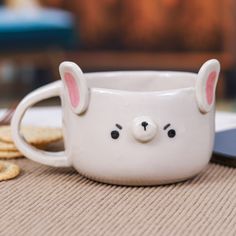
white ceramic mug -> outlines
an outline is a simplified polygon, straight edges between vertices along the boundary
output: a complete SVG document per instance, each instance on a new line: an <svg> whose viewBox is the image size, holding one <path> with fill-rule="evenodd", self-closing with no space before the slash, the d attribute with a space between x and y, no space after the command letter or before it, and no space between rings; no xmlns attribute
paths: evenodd
<svg viewBox="0 0 236 236"><path fill-rule="evenodd" d="M208 164L212 153L214 138L214 117L215 91L221 64L217 60L213 59L206 62L197 73L178 72L142 71L105 72L83 74L79 67L74 62L63 62L59 68L62 81L55 82L33 91L22 100L16 110L11 123L13 138L17 147L26 157L40 163L57 167L67 167L72 166L80 173L85 176L98 181L115 184L130 185L154 185L181 181L196 175ZM61 98L63 115L63 131L66 150L62 153L52 153L39 150L26 143L19 132L19 126L26 110L37 102L57 95Z"/></svg>

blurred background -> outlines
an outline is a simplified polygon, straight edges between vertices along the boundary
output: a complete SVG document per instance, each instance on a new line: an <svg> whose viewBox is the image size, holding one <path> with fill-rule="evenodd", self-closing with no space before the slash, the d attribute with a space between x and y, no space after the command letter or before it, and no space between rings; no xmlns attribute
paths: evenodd
<svg viewBox="0 0 236 236"><path fill-rule="evenodd" d="M76 0L0 0L0 108L4 108L21 99L30 91L42 85L59 79L58 68L59 63L64 60L71 60L79 64L84 72L115 70L183 70L197 72L203 62L214 57L221 62L222 70L217 90L217 109L236 111L236 51L235 47L236 33L235 0L209 0L205 1L193 0Z"/></svg>

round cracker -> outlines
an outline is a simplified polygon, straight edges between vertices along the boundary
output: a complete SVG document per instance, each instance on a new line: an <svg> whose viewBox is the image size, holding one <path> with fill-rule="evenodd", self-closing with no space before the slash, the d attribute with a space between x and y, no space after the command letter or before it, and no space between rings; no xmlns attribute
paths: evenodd
<svg viewBox="0 0 236 236"><path fill-rule="evenodd" d="M9 159L23 157L23 155L18 151L0 151L0 159Z"/></svg>
<svg viewBox="0 0 236 236"><path fill-rule="evenodd" d="M62 135L62 130L59 128L43 127L27 126L23 126L21 129L21 133L23 133L23 135L27 142L33 145L42 145L47 144L61 140L63 136ZM11 143L13 143L10 126L1 126L0 129L0 140L4 142Z"/></svg>
<svg viewBox="0 0 236 236"><path fill-rule="evenodd" d="M16 146L12 143L0 141L0 151L17 151L17 150Z"/></svg>
<svg viewBox="0 0 236 236"><path fill-rule="evenodd" d="M0 152L9 152L15 154L17 153L15 152L19 152L18 150L14 144L15 143L12 143L0 141ZM44 144L39 144L37 145L33 145L37 148L40 149L44 149L46 145ZM0 156L1 158L1 154Z"/></svg>
<svg viewBox="0 0 236 236"><path fill-rule="evenodd" d="M1 162L0 165L0 172L3 170L4 166Z"/></svg>
<svg viewBox="0 0 236 236"><path fill-rule="evenodd" d="M0 181L2 181L14 178L19 175L20 171L20 168L15 164L5 161L0 161L0 166L1 164L2 168L0 171Z"/></svg>

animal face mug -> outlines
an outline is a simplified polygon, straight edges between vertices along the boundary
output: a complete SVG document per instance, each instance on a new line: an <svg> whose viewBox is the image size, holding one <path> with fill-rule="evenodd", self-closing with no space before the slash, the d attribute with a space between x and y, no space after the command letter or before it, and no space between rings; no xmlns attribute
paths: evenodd
<svg viewBox="0 0 236 236"><path fill-rule="evenodd" d="M212 59L203 64L198 73L177 72L143 71L83 73L74 62L63 62L59 68L61 80L50 84L36 90L25 97L18 106L14 115L11 126L14 141L19 150L28 158L40 163L57 167L66 167L73 166L78 172L87 177L102 182L125 185L156 185L181 181L196 175L208 164L212 152L214 139L215 93L220 67L218 60ZM63 130L65 145L65 151L61 153L51 153L36 149L28 144L20 134L19 129L21 121L27 109L42 100L58 95L62 101L63 124Z"/></svg>

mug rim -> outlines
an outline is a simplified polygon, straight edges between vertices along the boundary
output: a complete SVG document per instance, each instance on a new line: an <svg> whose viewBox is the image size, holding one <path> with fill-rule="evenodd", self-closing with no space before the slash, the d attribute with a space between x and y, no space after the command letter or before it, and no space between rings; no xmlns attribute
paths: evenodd
<svg viewBox="0 0 236 236"><path fill-rule="evenodd" d="M112 71L105 71L87 72L82 73L87 76L100 75L110 75L110 76L114 74L132 74L137 73L142 74L146 74L150 73L155 74L185 74L191 76L195 76L198 74L194 72L183 71L167 70L116 70Z"/></svg>
<svg viewBox="0 0 236 236"><path fill-rule="evenodd" d="M189 90L195 90L195 82L197 78L197 73L181 71L175 71L141 70L129 70L127 71L112 71L96 72L92 72L84 73L85 78L91 91L97 92L122 93L157 93L161 94L175 92L173 93ZM127 83L128 80L132 83L129 88L121 87L123 82ZM155 82L158 86L156 84L156 89L150 88L150 84L151 82ZM135 85L138 87L137 83L139 79L141 83L141 89L135 89ZM106 82L105 86L98 85L102 80ZM150 89L143 89L143 88L146 84L149 88ZM164 85L164 89L163 86L163 82L165 82L164 84L170 84L168 85ZM147 79L147 84L143 83ZM111 86L107 86L110 82ZM130 78L134 76L136 78ZM171 79L172 81L167 82ZM118 79L120 81L117 83Z"/></svg>
<svg viewBox="0 0 236 236"><path fill-rule="evenodd" d="M177 95L181 93L195 92L195 88L193 87L181 88L164 90L156 91L133 91L118 89L111 89L105 88L93 87L89 90L93 93L98 93L96 94L102 93L106 94L105 93L113 95L117 94L118 95L122 94L125 95L132 95L130 94L139 95L158 95L162 96L169 95Z"/></svg>

